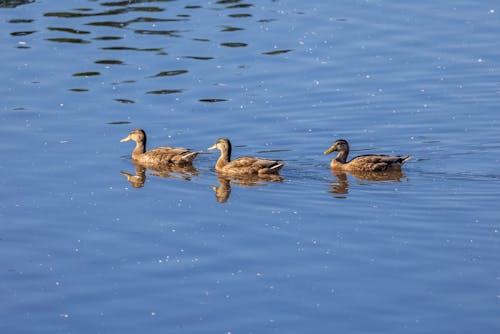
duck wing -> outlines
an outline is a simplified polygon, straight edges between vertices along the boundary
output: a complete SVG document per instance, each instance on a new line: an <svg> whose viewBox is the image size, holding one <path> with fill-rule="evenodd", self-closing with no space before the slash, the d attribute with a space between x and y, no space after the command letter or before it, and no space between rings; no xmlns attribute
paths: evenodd
<svg viewBox="0 0 500 334"><path fill-rule="evenodd" d="M408 156L400 157L402 156L382 155L363 155L355 158L348 162L348 165L352 168L359 170L374 171L383 171L400 168L404 163L411 158Z"/></svg>
<svg viewBox="0 0 500 334"><path fill-rule="evenodd" d="M166 146L153 149L146 152L141 156L141 161L147 163L174 163L178 164L187 163L191 163L194 159L200 152L193 152L187 148L177 147L172 147Z"/></svg>
<svg viewBox="0 0 500 334"><path fill-rule="evenodd" d="M280 161L261 158L253 157L241 157L228 163L224 168L226 171L230 171L239 173L260 174L267 174L276 173L280 170L283 165Z"/></svg>

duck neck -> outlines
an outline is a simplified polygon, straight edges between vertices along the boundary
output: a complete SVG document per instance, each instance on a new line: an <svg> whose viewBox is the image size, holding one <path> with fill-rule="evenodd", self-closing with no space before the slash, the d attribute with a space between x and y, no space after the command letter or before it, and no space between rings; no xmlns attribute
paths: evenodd
<svg viewBox="0 0 500 334"><path fill-rule="evenodd" d="M222 150L221 149L221 154L216 164L216 169L220 169L230 162L231 158L231 148L229 147L227 147Z"/></svg>
<svg viewBox="0 0 500 334"><path fill-rule="evenodd" d="M346 163L349 152L348 150L342 150L344 151L339 151L337 157L334 159L338 162L342 164L344 164Z"/></svg>
<svg viewBox="0 0 500 334"><path fill-rule="evenodd" d="M140 155L146 152L146 139L143 139L145 140L135 142L137 143L133 151L132 156L135 156Z"/></svg>

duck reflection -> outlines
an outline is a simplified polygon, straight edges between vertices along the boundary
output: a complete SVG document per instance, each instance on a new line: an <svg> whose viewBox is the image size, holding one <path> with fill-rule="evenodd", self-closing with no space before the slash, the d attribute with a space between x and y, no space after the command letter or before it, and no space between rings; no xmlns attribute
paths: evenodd
<svg viewBox="0 0 500 334"><path fill-rule="evenodd" d="M226 175L218 174L218 186L211 186L214 191L217 202L222 203L226 203L230 197L231 191L231 184L245 187L260 186L266 186L268 182L283 182L284 179L278 175L271 175L273 174L262 176L251 175L237 176L233 176L229 177Z"/></svg>
<svg viewBox="0 0 500 334"><path fill-rule="evenodd" d="M190 165L184 166L180 166L172 164L164 164L164 165L155 167L153 168L149 168L151 171L150 175L152 176L164 178L172 178L179 179L187 181L191 181L193 176L199 175L198 170L194 166ZM130 183L132 187L137 188L142 188L146 180L146 172L147 168L139 164L135 164L135 174L128 173L124 171L119 171Z"/></svg>
<svg viewBox="0 0 500 334"><path fill-rule="evenodd" d="M352 171L348 174L359 180L365 181L382 182L399 182L406 177L404 173L400 170L393 170L395 171L376 172L372 172ZM344 195L348 194L349 190L349 183L348 178L346 173L342 171L332 170L331 172L337 180L330 182L330 192L336 194L340 195Z"/></svg>

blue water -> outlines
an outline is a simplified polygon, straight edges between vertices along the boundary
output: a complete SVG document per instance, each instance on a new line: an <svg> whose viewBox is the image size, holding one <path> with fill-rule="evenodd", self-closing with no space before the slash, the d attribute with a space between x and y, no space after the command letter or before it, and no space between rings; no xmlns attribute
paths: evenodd
<svg viewBox="0 0 500 334"><path fill-rule="evenodd" d="M163 1L0 1L0 72L2 76L0 114L0 333L270 333L498 333L500 304L499 133L500 8L493 2L457 1L334 1L229 1L207 2ZM191 173L145 171L145 178L125 178L136 173L130 158L133 144L118 142L133 128L145 128L150 147L173 145L206 151L221 136L232 139L234 156L252 155L285 160L281 181L248 183L218 179L214 169L217 154L200 154ZM412 155L400 179L379 181L332 174L325 151L337 137L349 139L353 155L374 153Z"/></svg>

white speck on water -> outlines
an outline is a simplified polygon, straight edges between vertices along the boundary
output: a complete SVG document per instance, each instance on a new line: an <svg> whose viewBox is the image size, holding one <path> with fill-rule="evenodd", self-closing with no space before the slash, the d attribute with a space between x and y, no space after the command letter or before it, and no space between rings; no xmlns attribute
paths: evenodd
<svg viewBox="0 0 500 334"><path fill-rule="evenodd" d="M63 318L69 318L69 314L60 314L60 317Z"/></svg>
<svg viewBox="0 0 500 334"><path fill-rule="evenodd" d="M488 14L494 14L495 13L495 9L490 9L488 12Z"/></svg>
<svg viewBox="0 0 500 334"><path fill-rule="evenodd" d="M477 61L479 63L481 63L485 61L481 58L478 58Z"/></svg>

